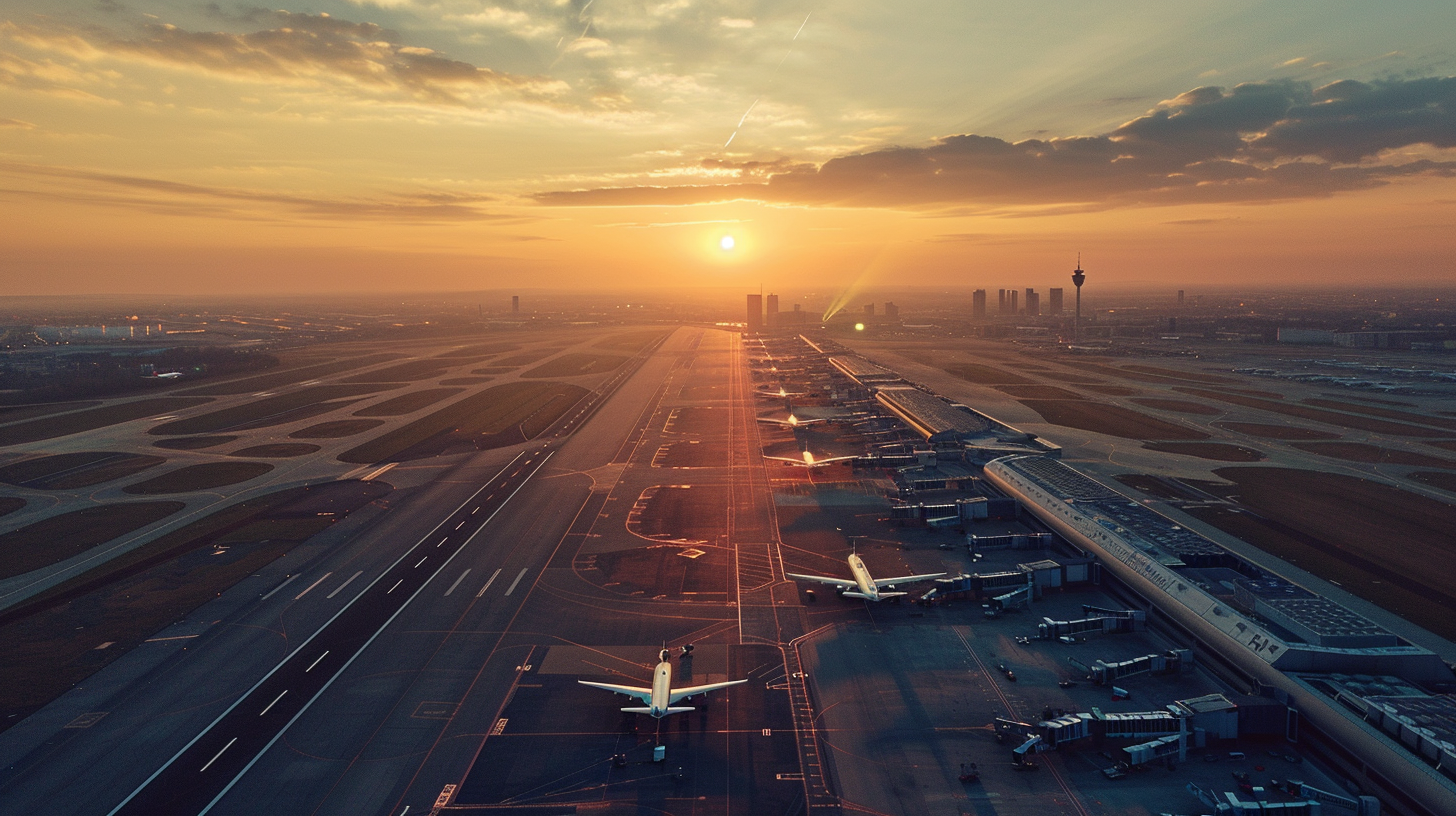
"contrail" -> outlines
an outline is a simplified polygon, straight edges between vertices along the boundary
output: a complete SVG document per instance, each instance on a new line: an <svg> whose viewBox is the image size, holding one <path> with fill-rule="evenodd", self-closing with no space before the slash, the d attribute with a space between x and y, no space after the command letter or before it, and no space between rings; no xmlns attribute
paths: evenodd
<svg viewBox="0 0 1456 816"><path fill-rule="evenodd" d="M777 73L792 52L794 44L806 26L812 14L812 10L805 18L791 40L789 48L776 66L771 77ZM761 99L761 95L753 101L743 115L724 145L724 150L730 145L754 108Z"/></svg>

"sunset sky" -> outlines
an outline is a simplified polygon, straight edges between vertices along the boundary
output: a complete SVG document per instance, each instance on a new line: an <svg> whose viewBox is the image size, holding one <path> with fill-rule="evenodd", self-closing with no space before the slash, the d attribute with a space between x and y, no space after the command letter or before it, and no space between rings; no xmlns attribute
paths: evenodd
<svg viewBox="0 0 1456 816"><path fill-rule="evenodd" d="M848 285L1063 286L1079 251L1092 282L1188 287L1232 283L1452 284L1456 269L1456 2L1295 0L1198 2L914 0L899 3L697 0L304 0L284 10L183 0L7 0L0 9L0 275L6 293L219 293L698 285L797 288Z"/></svg>

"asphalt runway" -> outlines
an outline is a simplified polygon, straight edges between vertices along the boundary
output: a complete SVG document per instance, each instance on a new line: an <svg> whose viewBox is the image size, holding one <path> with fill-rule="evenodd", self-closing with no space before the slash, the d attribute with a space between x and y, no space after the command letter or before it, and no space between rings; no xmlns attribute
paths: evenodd
<svg viewBox="0 0 1456 816"><path fill-rule="evenodd" d="M806 683L790 642L808 632L796 585L783 579L773 495L763 461L748 368L737 334L684 327L647 358L598 388L611 396L581 404L536 443L470 457L422 487L395 491L387 508L372 508L341 524L328 546L305 546L236 587L0 738L0 811L9 813L417 814L445 808L559 807L586 804L608 812L749 813L836 812L819 759ZM622 713L614 695L576 684L578 677L647 681L658 649L695 643L694 656L676 663L678 685L746 677L751 682L712 694L699 711L662 720ZM645 492L673 496L652 511L653 539L645 538L628 525ZM663 464L661 451L680 446L693 465ZM651 763L651 749L660 739L669 761Z"/></svg>

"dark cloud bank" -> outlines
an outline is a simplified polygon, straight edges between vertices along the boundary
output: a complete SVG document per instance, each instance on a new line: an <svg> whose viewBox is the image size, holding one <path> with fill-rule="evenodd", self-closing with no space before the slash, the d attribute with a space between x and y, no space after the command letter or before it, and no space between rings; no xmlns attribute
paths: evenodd
<svg viewBox="0 0 1456 816"><path fill-rule="evenodd" d="M950 135L927 147L894 147L836 158L817 166L788 163L704 161L704 167L739 170L739 182L719 185L613 188L549 192L536 197L543 204L571 206L671 205L742 199L817 205L905 207L1048 205L1081 205L1093 208L1202 202L1248 202L1318 197L1382 185L1399 176L1456 174L1456 162L1371 160L1388 150L1421 144L1444 148L1456 146L1456 76L1366 83L1344 80L1317 88L1295 81L1242 84L1230 90L1217 87L1195 88L1104 135L1014 142L978 135Z"/></svg>

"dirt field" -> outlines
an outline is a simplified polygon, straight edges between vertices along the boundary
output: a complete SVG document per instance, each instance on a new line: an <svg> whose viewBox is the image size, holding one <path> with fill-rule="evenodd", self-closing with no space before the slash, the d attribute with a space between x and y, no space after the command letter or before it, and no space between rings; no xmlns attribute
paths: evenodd
<svg viewBox="0 0 1456 816"><path fill-rule="evenodd" d="M154 447L176 450L195 450L213 447L231 442L239 438L238 436L228 435L213 435L209 436L198 436L159 440L153 443Z"/></svg>
<svg viewBox="0 0 1456 816"><path fill-rule="evenodd" d="M280 370L261 375L194 388L179 393L216 396L243 394L269 390L310 380L399 358L402 355L391 353L380 353Z"/></svg>
<svg viewBox="0 0 1456 816"><path fill-rule="evenodd" d="M557 347L558 348L546 348L529 350L524 352L506 357L502 357L492 361L492 367L505 367L505 370L511 370L512 368L532 363L558 353L565 349Z"/></svg>
<svg viewBox="0 0 1456 816"><path fill-rule="evenodd" d="M538 379L543 378L573 377L591 374L599 374L614 370L626 362L628 358L616 355L571 353L563 355L524 372L520 376L524 378Z"/></svg>
<svg viewBox="0 0 1456 816"><path fill-rule="evenodd" d="M0 468L0 482L39 489L54 490L65 490L92 485L133 474L165 462L163 457L114 452L79 452L34 458Z"/></svg>
<svg viewBox="0 0 1456 816"><path fill-rule="evenodd" d="M1234 483L1238 501L1263 517L1258 522L1234 513L1206 519L1242 538L1277 555L1288 557L1277 549L1300 544L1309 549L1302 555L1296 553L1295 563L1319 575L1339 580L1347 589L1423 625L1448 637L1456 635L1456 546L1456 506L1368 480L1307 470L1266 467L1234 467L1217 469L1215 474ZM1433 604L1445 610L1438 620L1432 618ZM1415 605L1407 594L1426 599L1427 605ZM1350 582L1350 568L1366 574Z"/></svg>
<svg viewBox="0 0 1456 816"><path fill-rule="evenodd" d="M1217 442L1146 442L1141 446L1146 449L1219 461L1238 462L1257 462L1267 458L1260 451L1236 445Z"/></svg>
<svg viewBox="0 0 1456 816"><path fill-rule="evenodd" d="M442 353L434 356L440 358L473 357L488 356L517 350L521 346L511 343L487 343L467 346Z"/></svg>
<svg viewBox="0 0 1456 816"><path fill-rule="evenodd" d="M1165 421L1115 405L1088 401L1058 400L1020 400L1022 404L1041 415L1046 422L1103 434L1142 441L1161 440L1208 440L1209 435L1197 430Z"/></svg>
<svg viewBox="0 0 1456 816"><path fill-rule="evenodd" d="M1418 437L1437 435L1435 430L1378 419L1342 414L1326 410L1226 392L1182 387L1177 387L1173 390L1190 395L1296 417L1339 427L1397 435Z"/></svg>
<svg viewBox="0 0 1456 816"><path fill-rule="evenodd" d="M486 359L485 357L473 358L432 358L412 360L374 371L367 372L343 379L342 383L384 383L406 381L410 382L439 377L453 367Z"/></svg>
<svg viewBox="0 0 1456 816"><path fill-rule="evenodd" d="M288 458L306 455L316 452L321 449L318 445L303 443L274 443L249 447L232 452L227 455L239 457L276 458Z"/></svg>
<svg viewBox="0 0 1456 816"><path fill-rule="evenodd" d="M1407 474L1406 478L1416 482L1450 492L1456 493L1456 474L1445 472L1425 472L1420 471Z"/></svg>
<svg viewBox="0 0 1456 816"><path fill-rule="evenodd" d="M365 464L403 457L420 457L434 455L455 445L475 445L497 446L523 441L539 433L586 394L586 390L574 385L552 382L535 383L506 383L474 394L345 452L338 457L343 462ZM500 434L508 435L512 439L486 439Z"/></svg>
<svg viewBox="0 0 1456 816"><path fill-rule="evenodd" d="M1141 392L1137 390L1121 386L1111 385L1086 385L1086 389L1112 396L1131 397Z"/></svg>
<svg viewBox="0 0 1456 816"><path fill-rule="evenodd" d="M148 433L155 435L175 435L207 433L280 424L298 419L301 413L320 405L338 399L365 395L400 387L397 383L369 385L318 385L179 420L166 422L149 429Z"/></svg>
<svg viewBox="0 0 1456 816"><path fill-rule="evenodd" d="M592 344L593 348L597 348L626 353L635 353L668 334L670 330L651 329L621 333L599 340Z"/></svg>
<svg viewBox="0 0 1456 816"><path fill-rule="evenodd" d="M207 403L211 399L200 397L157 397L138 400L52 416L0 427L0 446L12 445L44 440L92 430Z"/></svg>
<svg viewBox="0 0 1456 816"><path fill-rule="evenodd" d="M1348 461L1446 468L1456 469L1456 461L1415 453L1384 448L1363 443L1351 442L1292 442L1292 446L1301 450L1319 455Z"/></svg>
<svg viewBox="0 0 1456 816"><path fill-rule="evenodd" d="M167 517L185 506L181 501L115 503L94 506L44 519L0 536L0 578L8 578L54 564L79 554L95 546Z"/></svg>
<svg viewBox="0 0 1456 816"><path fill-rule="evenodd" d="M1055 399L1086 400L1086 396L1076 392L1050 385L996 385L996 389L1014 397L1033 399Z"/></svg>
<svg viewBox="0 0 1456 816"><path fill-rule="evenodd" d="M943 366L943 370L970 382L985 385L1033 385L1038 384L1033 380L994 367L972 363L957 363Z"/></svg>
<svg viewBox="0 0 1456 816"><path fill-rule="evenodd" d="M694 435L726 435L728 431L729 411L725 408L699 407L683 407L672 410L664 426L664 432Z"/></svg>
<svg viewBox="0 0 1456 816"><path fill-rule="evenodd" d="M1312 398L1301 400L1307 404L1332 409L1433 426L1449 430L1456 430L1456 420L1410 412L1355 404L1340 401Z"/></svg>
<svg viewBox="0 0 1456 816"><path fill-rule="evenodd" d="M1209 405L1181 400L1157 398L1133 398L1133 402L1151 408L1195 415L1216 415L1224 412L1220 409Z"/></svg>
<svg viewBox="0 0 1456 816"><path fill-rule="evenodd" d="M353 412L354 416L368 417L397 416L415 412L447 398L461 393L463 389L457 388L437 388L416 391L398 396L373 405L367 406Z"/></svg>
<svg viewBox="0 0 1456 816"><path fill-rule="evenodd" d="M381 420L358 419L360 420L340 420L321 423L301 429L290 434L290 438L311 439L317 439L340 438L358 434L367 431L384 424Z"/></svg>
<svg viewBox="0 0 1456 816"><path fill-rule="evenodd" d="M9 406L0 406L0 423L9 423L39 417L49 416L60 413L94 407L103 404L98 401L75 401L71 402L44 403Z"/></svg>
<svg viewBox="0 0 1456 816"><path fill-rule="evenodd" d="M459 377L440 380L440 384L446 386L465 386L481 384L488 382L494 378L487 376L475 376L471 377Z"/></svg>
<svg viewBox="0 0 1456 816"><path fill-rule="evenodd" d="M1280 440L1324 440L1340 438L1340 434L1294 426L1230 421L1219 421L1212 424L1218 427L1256 437Z"/></svg>
<svg viewBox="0 0 1456 816"><path fill-rule="evenodd" d="M1211 384L1229 384L1236 385L1241 384L1241 380L1231 377L1184 371L1139 364L1129 364L1120 367L1124 370L1162 376Z"/></svg>
<svg viewBox="0 0 1456 816"><path fill-rule="evenodd" d="M139 495L156 495L200 491L239 483L261 476L274 469L274 465L258 462L209 462L180 468L125 487L124 492Z"/></svg>

